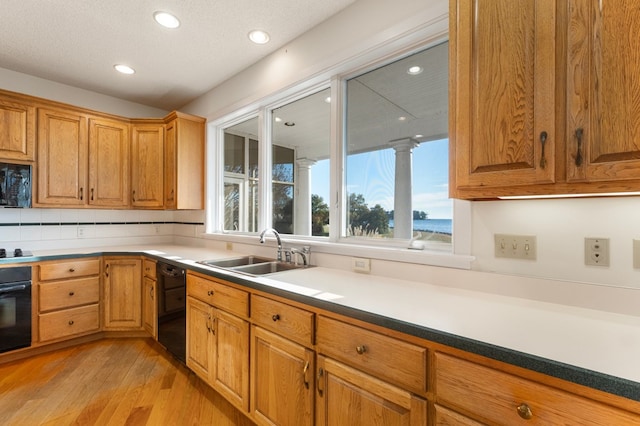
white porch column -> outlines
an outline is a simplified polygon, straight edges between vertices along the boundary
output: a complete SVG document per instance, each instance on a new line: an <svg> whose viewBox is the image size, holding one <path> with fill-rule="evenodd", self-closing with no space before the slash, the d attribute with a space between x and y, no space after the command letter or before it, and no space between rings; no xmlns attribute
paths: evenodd
<svg viewBox="0 0 640 426"><path fill-rule="evenodd" d="M294 235L305 235L309 236L312 234L311 217L311 167L317 162L306 158L296 159L297 169L296 195L294 198Z"/></svg>
<svg viewBox="0 0 640 426"><path fill-rule="evenodd" d="M395 172L394 207L394 238L411 239L413 235L412 185L412 149L418 146L418 142L410 137L409 138L390 141L390 146L396 151Z"/></svg>

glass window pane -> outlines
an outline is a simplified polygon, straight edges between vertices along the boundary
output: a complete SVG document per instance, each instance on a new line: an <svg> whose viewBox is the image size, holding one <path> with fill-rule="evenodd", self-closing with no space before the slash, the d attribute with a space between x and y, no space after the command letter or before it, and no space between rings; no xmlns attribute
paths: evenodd
<svg viewBox="0 0 640 426"><path fill-rule="evenodd" d="M245 151L245 139L244 137L228 133L225 133L224 138L224 168L225 172L237 173L240 174L244 173Z"/></svg>
<svg viewBox="0 0 640 426"><path fill-rule="evenodd" d="M258 162L258 141L254 139L249 139L249 165L248 174L250 178L258 178L258 169L259 171Z"/></svg>
<svg viewBox="0 0 640 426"><path fill-rule="evenodd" d="M293 207L294 202L293 198L294 186L288 184L272 183L273 209L273 228L282 234L293 234Z"/></svg>
<svg viewBox="0 0 640 426"><path fill-rule="evenodd" d="M293 233L297 235L308 235L327 236L329 219L329 198L330 117L330 88L318 92L297 100L272 111L273 181L283 183L295 183L295 187L291 187L292 219L287 219L290 229L287 233ZM274 216L276 211L282 216L281 207L274 195Z"/></svg>
<svg viewBox="0 0 640 426"><path fill-rule="evenodd" d="M229 182L224 182L224 207L225 211L224 222L224 230L236 231L240 230L240 184Z"/></svg>
<svg viewBox="0 0 640 426"><path fill-rule="evenodd" d="M452 202L448 197L448 43L444 43L356 77L347 81L346 140L346 185L349 203L347 235L372 238L435 239L436 234L449 243L451 238Z"/></svg>

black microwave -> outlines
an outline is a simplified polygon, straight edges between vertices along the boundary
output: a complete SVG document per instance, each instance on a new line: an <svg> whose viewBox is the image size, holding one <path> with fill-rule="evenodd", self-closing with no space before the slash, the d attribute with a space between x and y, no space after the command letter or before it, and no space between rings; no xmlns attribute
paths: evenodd
<svg viewBox="0 0 640 426"><path fill-rule="evenodd" d="M31 175L32 169L30 165L4 163L0 162L0 207L26 208L31 207L31 200L32 196L31 189Z"/></svg>

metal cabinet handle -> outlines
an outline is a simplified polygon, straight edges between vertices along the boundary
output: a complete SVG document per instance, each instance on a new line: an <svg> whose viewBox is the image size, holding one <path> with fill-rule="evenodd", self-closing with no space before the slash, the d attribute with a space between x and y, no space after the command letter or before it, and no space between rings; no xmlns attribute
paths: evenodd
<svg viewBox="0 0 640 426"><path fill-rule="evenodd" d="M532 410L530 408L526 403L521 403L517 408L518 415L523 419L528 420L532 418L533 416Z"/></svg>
<svg viewBox="0 0 640 426"><path fill-rule="evenodd" d="M106 264L105 269L105 275L108 279L109 275L109 264Z"/></svg>
<svg viewBox="0 0 640 426"><path fill-rule="evenodd" d="M74 321L73 320L69 320L68 323L69 325L73 325L74 323Z"/></svg>
<svg viewBox="0 0 640 426"><path fill-rule="evenodd" d="M152 285L150 288L150 299L153 300L154 300L154 288Z"/></svg>
<svg viewBox="0 0 640 426"><path fill-rule="evenodd" d="M307 373L310 365L309 361L307 361L304 367L303 372L303 376L304 384L306 389L309 389L309 381L307 377Z"/></svg>
<svg viewBox="0 0 640 426"><path fill-rule="evenodd" d="M208 314L208 318L206 324L206 325L208 332L211 332L211 314Z"/></svg>
<svg viewBox="0 0 640 426"><path fill-rule="evenodd" d="M72 291L70 293L69 291L69 296L74 296L75 293Z"/></svg>
<svg viewBox="0 0 640 426"><path fill-rule="evenodd" d="M324 392L323 384L324 370L321 368L318 369L317 384L317 388L319 396L322 397Z"/></svg>
<svg viewBox="0 0 640 426"><path fill-rule="evenodd" d="M91 188L90 193L91 193L90 198L91 201L95 200L94 199L94 188Z"/></svg>
<svg viewBox="0 0 640 426"><path fill-rule="evenodd" d="M357 346L356 349L357 354L361 355L365 353L367 350L366 346L364 345L360 345L362 346Z"/></svg>
<svg viewBox="0 0 640 426"><path fill-rule="evenodd" d="M80 191L80 200L83 200L83 189L81 186Z"/></svg>
<svg viewBox="0 0 640 426"><path fill-rule="evenodd" d="M132 201L135 202L136 202L136 192L134 189L132 192Z"/></svg>
<svg viewBox="0 0 640 426"><path fill-rule="evenodd" d="M75 271L75 269L74 268L70 268L68 271L71 273L74 273Z"/></svg>
<svg viewBox="0 0 640 426"><path fill-rule="evenodd" d="M540 166L543 170L546 166L546 162L547 163L545 155L545 146L548 136L547 132L543 131L540 135L541 153L540 164Z"/></svg>
<svg viewBox="0 0 640 426"><path fill-rule="evenodd" d="M169 198L168 196L168 201L173 201L174 199L174 189L172 189Z"/></svg>
<svg viewBox="0 0 640 426"><path fill-rule="evenodd" d="M577 150L575 160L575 165L579 167L583 164L582 148L583 128L580 128L576 129L575 134L577 141Z"/></svg>
<svg viewBox="0 0 640 426"><path fill-rule="evenodd" d="M280 320L280 316L279 314L275 314L272 316L272 320L275 322L279 320Z"/></svg>

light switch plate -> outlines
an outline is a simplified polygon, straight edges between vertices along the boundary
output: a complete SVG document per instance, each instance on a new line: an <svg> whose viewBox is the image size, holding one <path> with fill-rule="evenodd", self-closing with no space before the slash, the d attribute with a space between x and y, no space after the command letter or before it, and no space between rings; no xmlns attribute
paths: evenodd
<svg viewBox="0 0 640 426"><path fill-rule="evenodd" d="M530 260L536 260L537 256L537 245L536 236L532 235L497 234L494 234L495 256L499 258L506 258Z"/></svg>

